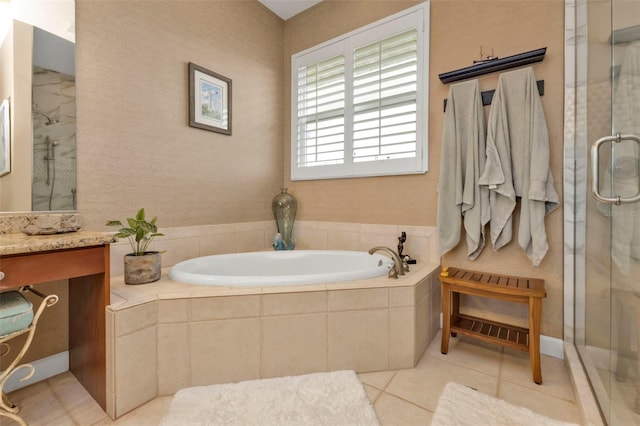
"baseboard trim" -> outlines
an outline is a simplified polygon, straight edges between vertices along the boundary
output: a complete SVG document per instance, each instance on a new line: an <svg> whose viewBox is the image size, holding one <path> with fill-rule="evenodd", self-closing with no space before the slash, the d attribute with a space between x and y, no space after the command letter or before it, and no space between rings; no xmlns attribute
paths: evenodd
<svg viewBox="0 0 640 426"><path fill-rule="evenodd" d="M540 337L540 350L541 354L549 356L560 359L564 359L564 342L560 339L548 336L542 335Z"/></svg>
<svg viewBox="0 0 640 426"><path fill-rule="evenodd" d="M22 382L19 380L22 378L28 373L28 369L21 370L9 377L4 387L4 391L8 393L13 391L30 385L47 379L56 375L60 374L69 370L69 352L65 351L51 356L30 362L33 366L35 370L34 375L30 378Z"/></svg>

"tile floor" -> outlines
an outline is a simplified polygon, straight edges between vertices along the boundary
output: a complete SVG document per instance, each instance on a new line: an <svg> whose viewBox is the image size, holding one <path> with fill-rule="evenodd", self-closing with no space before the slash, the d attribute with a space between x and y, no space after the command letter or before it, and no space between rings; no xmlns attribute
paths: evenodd
<svg viewBox="0 0 640 426"><path fill-rule="evenodd" d="M415 368L359 374L360 378L383 426L429 425L439 396L447 382L452 381L467 385L487 394L501 398L511 403L526 407L541 414L564 421L580 423L580 416L568 372L563 361L542 355L543 385L537 385L531 380L528 354L478 342L461 337L452 339L448 355L442 355L439 350L440 338L438 333ZM159 397L113 422L90 397L69 372L16 391L9 395L12 400L22 406L22 416L30 426L95 425L127 425L134 426L157 425L169 408L171 397ZM2 426L9 426L12 422L2 418Z"/></svg>

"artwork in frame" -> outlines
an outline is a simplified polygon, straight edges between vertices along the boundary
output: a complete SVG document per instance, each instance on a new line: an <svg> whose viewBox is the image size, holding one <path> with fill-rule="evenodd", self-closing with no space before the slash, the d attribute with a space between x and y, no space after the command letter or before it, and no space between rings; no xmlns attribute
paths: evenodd
<svg viewBox="0 0 640 426"><path fill-rule="evenodd" d="M9 98L4 100L0 106L0 176L10 173L10 143L11 145L10 136L11 135L10 128L10 117L9 104L10 106Z"/></svg>
<svg viewBox="0 0 640 426"><path fill-rule="evenodd" d="M212 131L227 135L231 135L231 127L232 121L231 116L232 84L232 80L205 68L189 62L188 66L189 70L189 88L190 92L189 101L189 126Z"/></svg>

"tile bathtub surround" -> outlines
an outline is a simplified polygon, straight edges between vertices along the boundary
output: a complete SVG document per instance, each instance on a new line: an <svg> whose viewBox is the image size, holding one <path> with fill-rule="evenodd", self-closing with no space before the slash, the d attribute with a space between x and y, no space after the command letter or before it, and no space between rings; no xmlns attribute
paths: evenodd
<svg viewBox="0 0 640 426"><path fill-rule="evenodd" d="M407 232L407 240L404 246L404 253L422 262L432 262L438 257L436 227L430 227L308 221L295 221L293 237L297 250L347 250L366 251L375 246L388 246L396 251L399 237L402 231ZM270 250L276 230L275 221L262 221L245 223L166 228L159 229L166 236L155 239L151 248L162 252L162 267L167 267L191 258L218 254ZM123 275L123 256L131 251L127 240L121 240L111 245L111 276Z"/></svg>
<svg viewBox="0 0 640 426"><path fill-rule="evenodd" d="M390 280L386 277L351 282L291 287L237 288L198 286L170 282L165 275L159 282L144 286L126 286L120 278L111 279L114 304L108 307L108 317L113 320L112 356L107 367L108 375L113 378L108 391L112 402L109 414L117 418L159 396L172 394L183 387L342 369L354 369L360 372L414 367L437 331L432 325L439 324L439 287L433 276L440 271L437 264L418 266L408 275L398 280Z"/></svg>
<svg viewBox="0 0 640 426"><path fill-rule="evenodd" d="M513 352L496 345L490 345L462 337L452 339L455 350L446 355L439 354L440 334L437 333L415 367L408 369L382 371L358 374L382 426L419 426L429 425L439 396L447 382L454 381L483 391L489 394L559 420L581 424L598 425L603 423L581 418L566 363L558 359L542 356L542 367L555 373L541 385L530 385L528 355L523 352ZM23 407L21 414L31 426L41 426L55 424L75 424L80 426L101 425L156 426L168 411L172 396L160 396L114 421L110 419L90 397L69 371L63 374L14 392L8 396Z"/></svg>

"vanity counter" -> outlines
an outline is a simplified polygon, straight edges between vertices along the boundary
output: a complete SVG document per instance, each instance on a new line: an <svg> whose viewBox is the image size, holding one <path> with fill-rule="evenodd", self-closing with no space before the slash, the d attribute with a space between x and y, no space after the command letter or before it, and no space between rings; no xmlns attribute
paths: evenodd
<svg viewBox="0 0 640 426"><path fill-rule="evenodd" d="M36 285L57 280L68 280L69 292L69 369L103 409L107 410L106 365L106 327L105 310L110 301L109 267L110 263L110 244L114 239L112 234L96 232L74 232L70 233L31 236L21 233L0 234L0 290L14 289L26 285Z"/></svg>
<svg viewBox="0 0 640 426"><path fill-rule="evenodd" d="M96 246L100 246L112 243L115 239L112 233L79 231L79 232L45 235L38 235L30 236L23 233L18 233L0 234L0 256L58 250Z"/></svg>

